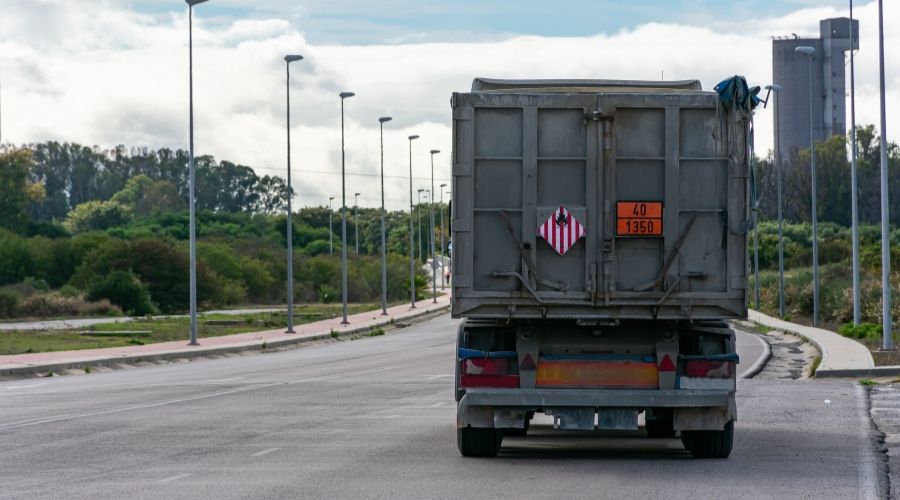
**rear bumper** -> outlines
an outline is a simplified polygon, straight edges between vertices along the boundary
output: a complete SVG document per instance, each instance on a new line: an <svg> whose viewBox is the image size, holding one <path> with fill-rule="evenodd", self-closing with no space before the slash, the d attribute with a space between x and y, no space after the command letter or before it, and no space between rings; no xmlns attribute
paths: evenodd
<svg viewBox="0 0 900 500"><path fill-rule="evenodd" d="M708 407L728 407L734 399L734 391L722 390L656 390L596 389L513 389L471 388L466 390L464 402L468 406L518 407L532 409L550 407L591 407L662 408Z"/></svg>

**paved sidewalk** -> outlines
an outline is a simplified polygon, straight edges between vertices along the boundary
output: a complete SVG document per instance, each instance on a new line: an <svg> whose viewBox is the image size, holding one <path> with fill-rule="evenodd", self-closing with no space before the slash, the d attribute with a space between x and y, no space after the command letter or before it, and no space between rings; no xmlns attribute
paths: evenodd
<svg viewBox="0 0 900 500"><path fill-rule="evenodd" d="M868 348L856 341L824 329L801 325L781 320L753 310L748 310L748 319L770 327L798 334L812 342L821 353L822 358L816 373L816 377L855 377L871 371L874 367L874 361Z"/></svg>
<svg viewBox="0 0 900 500"><path fill-rule="evenodd" d="M381 316L381 309L355 314L348 317L349 325L342 325L340 317L294 326L295 334L285 334L285 328L223 336L200 338L198 346L188 346L186 340L110 348L34 353L14 355L0 355L0 375L21 375L51 371L58 372L68 369L136 362L182 358L229 353L261 348L265 344L269 349L308 341L331 338L333 332L340 336L366 332L383 326L410 321L420 317L438 314L447 310L450 303L449 293L438 297L436 305L429 299L417 302L417 308L411 310L408 303L388 308L388 316Z"/></svg>

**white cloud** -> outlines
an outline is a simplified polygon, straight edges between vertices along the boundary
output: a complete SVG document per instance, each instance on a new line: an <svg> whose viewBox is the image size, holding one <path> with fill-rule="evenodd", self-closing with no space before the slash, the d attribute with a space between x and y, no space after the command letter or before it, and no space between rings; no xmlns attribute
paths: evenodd
<svg viewBox="0 0 900 500"><path fill-rule="evenodd" d="M818 32L818 19L847 14L832 8L808 8L775 19L762 17L737 23L714 22L705 27L653 23L611 34L566 38L518 36L493 41L346 46L314 46L282 19L241 20L205 19L201 8L196 11L194 26L196 152L250 165L263 174L282 174L285 164L284 97L284 53L302 53L307 59L292 65L292 141L295 188L301 193L300 204L325 204L329 195L340 196L340 176L313 172L340 171L340 90L352 90L358 95L346 102L347 171L376 173L378 168L378 116L393 115L395 120L385 125L385 169L390 176L408 174L408 134L422 135L414 144L414 164L418 176L428 176L428 150L435 148L446 152L435 157L436 185L449 177L450 125L449 94L468 89L473 77L658 79L663 70L667 79L699 78L707 90L724 76L743 73L752 84L766 85L771 79L771 35ZM112 1L11 0L0 23L0 78L2 82L3 140L17 143L53 139L109 147L118 144L187 147L187 24L185 16L138 14ZM878 123L876 12L874 2L855 9L863 30L857 61L857 114L859 123ZM886 23L889 136L897 140L900 123L900 55L897 51L900 26ZM348 176L348 192L363 191L365 206L378 204L378 177ZM408 185L398 177L385 180L389 206L402 209L408 196ZM772 115L764 109L757 116L759 152L771 148ZM900 18L897 2L886 2L885 20ZM427 187L428 181L416 180L417 187Z"/></svg>

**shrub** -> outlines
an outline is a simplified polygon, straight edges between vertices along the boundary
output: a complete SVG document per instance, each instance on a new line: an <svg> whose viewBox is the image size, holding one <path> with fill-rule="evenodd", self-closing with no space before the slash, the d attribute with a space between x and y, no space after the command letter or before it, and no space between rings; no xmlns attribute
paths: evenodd
<svg viewBox="0 0 900 500"><path fill-rule="evenodd" d="M19 296L12 291L4 290L0 290L0 317L7 318L13 317L19 302Z"/></svg>
<svg viewBox="0 0 900 500"><path fill-rule="evenodd" d="M150 294L147 289L133 273L125 271L114 271L90 287L87 298L93 301L105 299L118 306L128 315L139 316L155 313L155 309L150 300Z"/></svg>
<svg viewBox="0 0 900 500"><path fill-rule="evenodd" d="M850 323L842 324L838 329L838 333L844 336L858 339L873 338L879 338L882 334L882 325L878 324L864 322L857 325Z"/></svg>
<svg viewBox="0 0 900 500"><path fill-rule="evenodd" d="M124 204L113 201L105 201L93 200L78 205L70 212L65 224L68 229L77 233L98 230L104 230L112 227L126 225L132 219L132 210Z"/></svg>

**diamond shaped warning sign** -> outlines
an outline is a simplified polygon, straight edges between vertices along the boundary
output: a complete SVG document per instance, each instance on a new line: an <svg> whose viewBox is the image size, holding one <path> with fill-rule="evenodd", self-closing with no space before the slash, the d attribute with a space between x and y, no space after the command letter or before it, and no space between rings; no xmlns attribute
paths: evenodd
<svg viewBox="0 0 900 500"><path fill-rule="evenodd" d="M566 210L564 206L560 206L552 215L539 226L537 231L538 235L542 237L556 250L559 255L564 255L575 243L579 239L585 236L585 230L583 225L578 221Z"/></svg>

